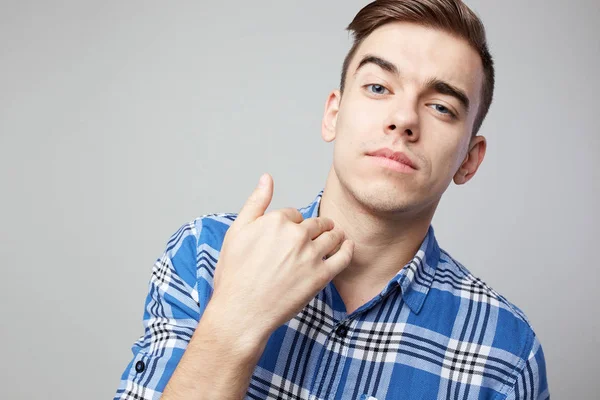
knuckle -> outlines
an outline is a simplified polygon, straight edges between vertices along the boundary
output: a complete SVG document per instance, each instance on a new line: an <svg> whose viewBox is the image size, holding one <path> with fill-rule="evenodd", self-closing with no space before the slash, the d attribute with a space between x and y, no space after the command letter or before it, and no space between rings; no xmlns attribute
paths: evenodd
<svg viewBox="0 0 600 400"><path fill-rule="evenodd" d="M310 240L310 234L309 230L305 227L297 224L297 228L294 229L294 238L298 240L299 241L305 242Z"/></svg>
<svg viewBox="0 0 600 400"><path fill-rule="evenodd" d="M294 218L296 220L303 221L304 219L304 217L297 209L293 208L290 212Z"/></svg>
<svg viewBox="0 0 600 400"><path fill-rule="evenodd" d="M310 246L305 249L304 249L303 253L309 260L313 260L318 257L319 257L319 253L316 248L312 247L314 246Z"/></svg>
<svg viewBox="0 0 600 400"><path fill-rule="evenodd" d="M269 218L275 222L280 224L286 221L288 219L287 218L283 212L281 211L283 210L275 210L270 213L269 214Z"/></svg>
<svg viewBox="0 0 600 400"><path fill-rule="evenodd" d="M312 227L318 229L318 232L321 233L325 231L326 231L326 225L325 225L323 220L319 218L312 218L311 220L311 224L314 226Z"/></svg>
<svg viewBox="0 0 600 400"><path fill-rule="evenodd" d="M328 227L327 220L322 218L316 218L315 221L318 228L319 232L324 232L326 231Z"/></svg>
<svg viewBox="0 0 600 400"><path fill-rule="evenodd" d="M330 281L332 279L331 274L327 265L323 264L318 266L320 267L318 268L316 273L319 283L326 282Z"/></svg>
<svg viewBox="0 0 600 400"><path fill-rule="evenodd" d="M329 237L332 244L337 244L339 241L340 237L340 233L338 230L334 230L333 232L332 230L329 236Z"/></svg>
<svg viewBox="0 0 600 400"><path fill-rule="evenodd" d="M333 220L327 217L323 217L322 220L323 225L326 227L332 227L333 229L334 225Z"/></svg>

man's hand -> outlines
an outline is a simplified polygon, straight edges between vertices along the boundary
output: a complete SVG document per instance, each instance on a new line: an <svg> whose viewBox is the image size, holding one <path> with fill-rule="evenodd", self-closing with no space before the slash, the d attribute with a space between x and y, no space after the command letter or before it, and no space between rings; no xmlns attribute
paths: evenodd
<svg viewBox="0 0 600 400"><path fill-rule="evenodd" d="M264 174L264 184L258 186L247 200L237 218L226 233L215 273L213 296L211 300L213 311L218 307L216 314L222 315L243 330L244 335L254 333L256 339L265 339L279 326L291 319L321 290L339 273L350 264L353 253L353 243L345 238L344 232L335 227L331 219L323 217L305 219L297 209L289 208L265 213L273 197L273 181L269 174Z"/></svg>
<svg viewBox="0 0 600 400"><path fill-rule="evenodd" d="M341 230L334 228L333 221L327 218L310 218L304 221L300 212L292 208L265 213L273 194L273 183L270 175L264 175L265 184L256 188L244 205L237 218L226 233L215 273L213 295L205 310L185 352L166 387L162 399L175 400L186 399L217 399L224 400L243 399L254 369L272 332L294 316L330 281L350 263L354 247Z"/></svg>

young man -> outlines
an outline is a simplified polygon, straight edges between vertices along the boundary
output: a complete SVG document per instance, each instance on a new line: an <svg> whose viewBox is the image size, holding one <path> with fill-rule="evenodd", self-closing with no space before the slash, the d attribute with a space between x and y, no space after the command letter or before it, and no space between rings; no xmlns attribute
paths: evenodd
<svg viewBox="0 0 600 400"><path fill-rule="evenodd" d="M273 180L266 174L238 214L208 214L185 225L172 237L163 256L155 263L144 315L145 333L133 346L134 357L124 373L116 398L132 399L188 399L549 399L543 351L524 314L439 247L430 224L439 201L451 180L462 185L473 177L485 156L486 140L477 134L492 100L494 72L481 21L459 0L386 0L373 2L360 11L348 28L356 39L344 63L340 90L334 90L327 99L322 126L322 139L334 142L334 160L324 188L307 208L265 212L273 195Z"/></svg>

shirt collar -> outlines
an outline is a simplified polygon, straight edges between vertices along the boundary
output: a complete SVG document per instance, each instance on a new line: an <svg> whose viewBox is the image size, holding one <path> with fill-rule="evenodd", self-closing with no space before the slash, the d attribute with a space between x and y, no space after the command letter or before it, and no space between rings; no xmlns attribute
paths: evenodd
<svg viewBox="0 0 600 400"><path fill-rule="evenodd" d="M419 313L430 289L438 262L440 257L440 250L434 232L433 227L430 225L427 233L416 254L412 260L402 268L399 271L388 283L379 296L384 297L398 285L401 289L402 297L405 302L415 314ZM309 218L318 217L319 207L324 189L322 189L311 203L307 206L299 210L305 219Z"/></svg>

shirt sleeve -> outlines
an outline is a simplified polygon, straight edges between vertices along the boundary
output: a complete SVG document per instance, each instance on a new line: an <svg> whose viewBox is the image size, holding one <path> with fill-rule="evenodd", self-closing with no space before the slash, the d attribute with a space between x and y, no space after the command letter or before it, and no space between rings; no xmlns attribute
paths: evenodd
<svg viewBox="0 0 600 400"><path fill-rule="evenodd" d="M523 368L518 375L513 387L506 397L507 400L549 400L550 398L546 373L546 367L544 355L542 347L538 339L534 333L533 345L528 358Z"/></svg>
<svg viewBox="0 0 600 400"><path fill-rule="evenodd" d="M182 227L172 235L163 254L154 264L145 303L143 318L144 333L132 346L133 357L122 374L120 384L114 399L126 399L149 400L159 399L166 385L182 356L195 330L203 310L206 305L205 301L210 295L208 285L198 285L198 231L202 228L201 220L196 219ZM199 301L199 286L203 292Z"/></svg>

